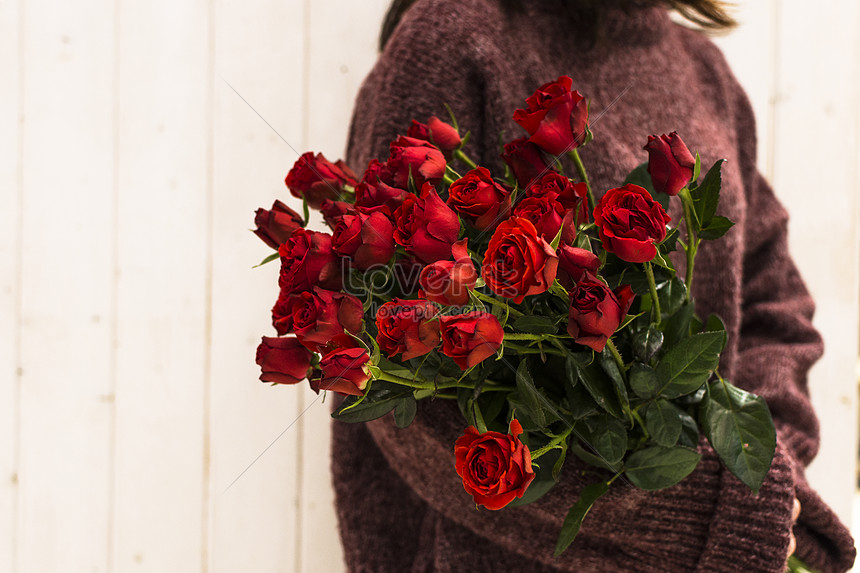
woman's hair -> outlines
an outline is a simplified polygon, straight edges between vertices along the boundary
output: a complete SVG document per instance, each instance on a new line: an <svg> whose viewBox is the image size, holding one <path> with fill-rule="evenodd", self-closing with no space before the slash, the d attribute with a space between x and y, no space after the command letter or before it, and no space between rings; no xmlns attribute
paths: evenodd
<svg viewBox="0 0 860 573"><path fill-rule="evenodd" d="M663 4L682 15L686 19L707 30L718 31L728 30L738 24L729 13L727 3L719 0L621 0L621 4ZM393 0L384 18L380 34L379 49L382 50L406 11L414 4L415 0ZM608 3L601 0L576 0L581 4L585 5L589 12L599 12L601 6Z"/></svg>

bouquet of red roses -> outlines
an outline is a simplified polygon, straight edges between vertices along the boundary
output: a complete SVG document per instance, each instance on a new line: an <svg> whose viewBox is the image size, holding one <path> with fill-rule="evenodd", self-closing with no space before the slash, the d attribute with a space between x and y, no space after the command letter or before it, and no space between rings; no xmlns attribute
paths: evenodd
<svg viewBox="0 0 860 573"><path fill-rule="evenodd" d="M596 202L578 149L591 140L586 99L563 77L540 87L512 117L529 135L503 145L504 174L495 174L473 162L464 151L469 134L462 136L453 115L450 124L433 117L425 124L416 121L392 143L387 161L371 160L360 180L343 162L331 163L320 154L305 153L285 178L291 193L304 201L304 217L280 202L256 212L256 234L278 252L263 261L280 259L279 296L271 314L278 337L264 337L256 353L263 381L291 385L307 379L314 391L333 391L346 396L332 417L343 422L365 422L391 413L398 427L410 425L423 398L456 400L468 427L454 445L455 469L475 503L492 510L533 501L552 488L570 454L595 468L595 482L583 490L566 517L556 549L559 554L572 543L589 508L620 475L646 491L671 487L693 471L699 461L699 436L702 432L730 471L755 491L760 487L772 461L777 437L765 401L731 385L717 370L727 334L719 317L697 317L690 295L697 249L702 241L719 239L733 224L717 214L722 160L714 164L700 180L700 163L676 133L647 137L648 160ZM310 207L320 210L331 234L305 229ZM673 196L683 205L684 232L673 226L666 210ZM677 250L685 264L685 278L678 277L670 255ZM563 172L569 158L574 176Z"/></svg>

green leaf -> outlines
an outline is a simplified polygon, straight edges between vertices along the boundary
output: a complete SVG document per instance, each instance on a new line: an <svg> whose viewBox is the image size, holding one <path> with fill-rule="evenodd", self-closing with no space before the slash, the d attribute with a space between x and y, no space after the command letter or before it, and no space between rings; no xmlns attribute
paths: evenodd
<svg viewBox="0 0 860 573"><path fill-rule="evenodd" d="M412 395L412 389L382 380L375 380L363 400L356 396L348 396L341 405L332 413L332 417L342 422L353 423L365 422L382 417L396 407L401 399Z"/></svg>
<svg viewBox="0 0 860 573"><path fill-rule="evenodd" d="M598 411L598 406L593 398L582 384L578 384L574 386L567 384L565 386L565 393L568 403L567 409L570 413L573 420L580 420Z"/></svg>
<svg viewBox="0 0 860 573"><path fill-rule="evenodd" d="M541 402L541 397L536 388L528 368L526 359L522 359L518 367L516 374L516 385L526 413L539 428L543 428L548 424L545 416Z"/></svg>
<svg viewBox="0 0 860 573"><path fill-rule="evenodd" d="M588 392L599 406L607 412L618 418L623 417L623 413L615 387L615 383L594 360L587 364L581 364L578 360L576 363L579 379Z"/></svg>
<svg viewBox="0 0 860 573"><path fill-rule="evenodd" d="M609 376L614 385L614 389L622 410L626 410L629 406L629 400L625 383L624 378L608 347L605 347L599 357L600 364L602 368Z"/></svg>
<svg viewBox="0 0 860 573"><path fill-rule="evenodd" d="M700 239L709 240L713 240L718 239L725 235L734 225L734 222L723 216L714 216L706 227L702 228L698 236Z"/></svg>
<svg viewBox="0 0 860 573"><path fill-rule="evenodd" d="M646 490L658 490L673 486L681 481L694 470L701 457L696 451L682 447L669 448L661 446L655 446L634 452L627 460L625 473L628 479L639 488Z"/></svg>
<svg viewBox="0 0 860 573"><path fill-rule="evenodd" d="M700 223L700 229L707 228L715 214L719 199L721 184L721 167L726 160L722 159L715 162L706 175L701 185L691 191L695 212Z"/></svg>
<svg viewBox="0 0 860 573"><path fill-rule="evenodd" d="M679 409L682 428L679 440L679 444L693 449L697 449L699 442L699 426L696 420L691 416L682 410Z"/></svg>
<svg viewBox="0 0 860 573"><path fill-rule="evenodd" d="M657 444L667 447L673 447L678 441L682 428L682 420L680 415L681 411L675 406L666 400L660 399L648 405L645 411L645 425L651 437Z"/></svg>
<svg viewBox="0 0 860 573"><path fill-rule="evenodd" d="M694 305L689 303L685 303L666 320L666 325L664 329L664 340L663 347L668 348L674 346L681 340L690 335L690 328L694 310Z"/></svg>
<svg viewBox="0 0 860 573"><path fill-rule="evenodd" d="M633 362L628 372L631 387L634 393L640 398L649 399L657 396L660 389L660 385L655 371L648 365L638 362Z"/></svg>
<svg viewBox="0 0 860 573"><path fill-rule="evenodd" d="M565 461L568 448L568 439L561 441L561 447L559 451L559 457L553 465L552 470L552 474L553 480L557 482L562 468Z"/></svg>
<svg viewBox="0 0 860 573"><path fill-rule="evenodd" d="M404 378L410 379L414 376L414 372L408 367L390 360L385 357L380 355L376 366L385 373Z"/></svg>
<svg viewBox="0 0 860 573"><path fill-rule="evenodd" d="M666 255L676 250L677 246L677 242L680 236L680 230L676 227L669 230L664 240L660 242L658 246L660 252Z"/></svg>
<svg viewBox="0 0 860 573"><path fill-rule="evenodd" d="M587 486L581 491L578 499L570 509L567 514L563 523L555 548L555 557L561 555L574 541L581 527L582 522L595 502L608 491L610 485L606 482L598 482Z"/></svg>
<svg viewBox="0 0 860 573"><path fill-rule="evenodd" d="M709 385L707 395L700 408L700 416L705 434L714 449L731 472L755 492L759 490L772 462L776 444L776 435L771 415L764 400L760 397L735 387L727 382L717 381Z"/></svg>
<svg viewBox="0 0 860 573"><path fill-rule="evenodd" d="M516 331L531 334L556 334L558 331L558 327L552 318L546 316L536 315L524 315L513 321L512 326Z"/></svg>
<svg viewBox="0 0 860 573"><path fill-rule="evenodd" d="M686 285L677 277L673 277L658 288L658 295L660 299L662 313L663 312L668 315L676 312L687 299L687 292Z"/></svg>
<svg viewBox="0 0 860 573"><path fill-rule="evenodd" d="M399 400L394 409L394 420L398 428L405 428L409 426L415 418L417 411L417 402L412 394Z"/></svg>
<svg viewBox="0 0 860 573"><path fill-rule="evenodd" d="M252 268L257 268L262 266L266 264L279 258L279 254L277 251L273 253L264 258L259 264L253 266Z"/></svg>
<svg viewBox="0 0 860 573"><path fill-rule="evenodd" d="M638 332L633 338L632 343L633 351L637 359L646 364L661 348L664 338L663 333L653 324L646 329Z"/></svg>
<svg viewBox="0 0 860 573"><path fill-rule="evenodd" d="M590 447L599 458L608 466L613 467L621 462L627 449L627 432L625 426L619 420L606 415L586 419L580 437L585 444Z"/></svg>
<svg viewBox="0 0 860 573"><path fill-rule="evenodd" d="M693 183L697 182L701 172L701 159L697 151L695 158L695 163L693 175L691 179Z"/></svg>
<svg viewBox="0 0 860 573"><path fill-rule="evenodd" d="M705 332L691 336L681 341L664 355L659 364L656 371L660 389L658 393L664 397L672 399L693 392L706 382L719 363L719 357L724 345L725 333L719 332Z"/></svg>

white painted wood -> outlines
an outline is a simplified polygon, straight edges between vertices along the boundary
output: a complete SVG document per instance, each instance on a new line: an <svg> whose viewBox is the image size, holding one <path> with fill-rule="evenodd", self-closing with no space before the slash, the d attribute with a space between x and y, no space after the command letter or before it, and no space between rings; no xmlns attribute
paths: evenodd
<svg viewBox="0 0 860 573"><path fill-rule="evenodd" d="M114 404L111 365L112 342L113 246L112 237L115 182L114 127L114 6L111 0L83 0L73 3L34 0L22 3L24 80L23 91L23 219L21 281L22 323L20 333L21 360L20 493L17 570L31 572L78 572L107 571L110 559L111 435Z"/></svg>
<svg viewBox="0 0 860 573"><path fill-rule="evenodd" d="M160 0L148 2L119 2L119 141L117 229L118 265L116 375L116 410L113 531L115 540L114 570L159 571L205 571L208 503L207 400L208 385L207 294L210 230L211 60L209 24L213 8L203 0L180 3Z"/></svg>
<svg viewBox="0 0 860 573"><path fill-rule="evenodd" d="M285 200L289 194L282 180L294 162L304 146L302 138L302 94L305 46L303 2L268 0L251 5L223 0L216 2L214 171L213 221L212 386L212 466L210 570L218 572L253 571L300 572L299 536L301 531L298 475L300 471L300 422L295 423L302 409L301 387L273 386L259 382L259 368L254 364L255 350L262 336L275 336L269 312L277 297L277 263L254 269L250 268L271 252L252 232L255 208L269 208L275 199ZM266 124L266 120L284 137L286 143Z"/></svg>

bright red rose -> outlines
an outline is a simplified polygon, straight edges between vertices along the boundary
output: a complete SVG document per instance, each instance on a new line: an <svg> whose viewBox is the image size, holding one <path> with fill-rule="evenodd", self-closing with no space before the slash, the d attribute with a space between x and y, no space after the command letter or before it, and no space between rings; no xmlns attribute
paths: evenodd
<svg viewBox="0 0 860 573"><path fill-rule="evenodd" d="M695 158L676 131L668 135L663 134L658 137L652 135L648 137L648 143L643 147L649 154L648 171L651 177L655 190L673 196L678 194L681 189L687 186L693 176L695 165Z"/></svg>
<svg viewBox="0 0 860 573"><path fill-rule="evenodd" d="M310 290L316 285L329 290L339 290L342 285L340 263L339 259L332 250L331 235L302 229L297 229L286 242L279 247L281 266L279 281L279 287L284 291L291 293Z"/></svg>
<svg viewBox="0 0 860 573"><path fill-rule="evenodd" d="M551 171L538 146L523 137L505 144L501 157L511 169L516 179L520 189L527 189L534 180Z"/></svg>
<svg viewBox="0 0 860 573"><path fill-rule="evenodd" d="M635 295L628 285L621 286L614 292L602 281L587 271L570 292L570 302L568 326L568 333L573 337L575 342L591 348L597 352L601 352L626 315Z"/></svg>
<svg viewBox="0 0 860 573"><path fill-rule="evenodd" d="M256 363L261 367L262 373L260 377L260 381L283 384L295 384L306 378L311 365L312 353L295 338L280 338L262 337L262 341L256 351Z"/></svg>
<svg viewBox="0 0 860 573"><path fill-rule="evenodd" d="M394 225L387 215L378 208L372 211L364 208L357 208L354 213L345 215L340 218L334 228L332 240L333 249L338 254L349 259L353 267L362 270L366 270L373 266L387 264L393 255L395 250L393 238Z"/></svg>
<svg viewBox="0 0 860 573"><path fill-rule="evenodd" d="M366 350L362 348L353 347L336 349L324 355L319 364L319 374L313 377L310 381L311 388L318 392L322 390L331 390L343 395L361 395L371 377L368 365L370 358Z"/></svg>
<svg viewBox="0 0 860 573"><path fill-rule="evenodd" d="M489 171L482 167L477 167L450 185L448 204L474 226L480 230L491 228L508 217L510 206L510 191L493 180Z"/></svg>
<svg viewBox="0 0 860 573"><path fill-rule="evenodd" d="M390 144L390 155L386 163L386 169L390 177L392 185L396 187L406 189L410 172L416 188L421 189L426 181L434 185L442 180L445 172L446 162L442 153L436 146L429 142L405 136L401 136Z"/></svg>
<svg viewBox="0 0 860 573"><path fill-rule="evenodd" d="M419 282L421 286L419 296L446 306L454 305L459 306L465 305L469 300L469 289L474 288L478 277L474 264L467 250L467 238L452 244L453 261L437 261L424 267L420 275Z"/></svg>
<svg viewBox="0 0 860 573"><path fill-rule="evenodd" d="M516 110L512 118L530 134L529 141L552 155L560 155L582 144L585 138L588 116L587 102L578 91L571 92L572 80L566 76L561 76L554 82L550 82L539 87L526 101L528 108Z"/></svg>
<svg viewBox="0 0 860 573"><path fill-rule="evenodd" d="M565 245L561 245L557 251L559 262L557 278L564 288L570 290L582 277L587 272L596 275L600 265L600 261L598 257L589 251L581 248Z"/></svg>
<svg viewBox="0 0 860 573"><path fill-rule="evenodd" d="M533 224L538 234L548 242L553 241L556 235L561 228L565 213L564 207L551 195L545 195L541 197L526 197L519 201L513 210L513 216L527 219ZM573 233L567 242L575 238L575 226L571 224L570 229Z"/></svg>
<svg viewBox="0 0 860 573"><path fill-rule="evenodd" d="M286 177L285 182L292 195L299 198L305 198L311 207L318 209L325 199L339 199L343 194L346 186L354 187L358 182L354 173L343 161L339 160L335 163L330 162L320 153L314 156L313 152L306 152L297 161Z"/></svg>
<svg viewBox="0 0 860 573"><path fill-rule="evenodd" d="M549 196L560 202L565 211L574 211L575 225L581 225L588 222L588 209L587 186L584 182L575 183L568 178L556 172L549 172L536 181L527 191L526 196L531 197L540 197Z"/></svg>
<svg viewBox="0 0 860 573"><path fill-rule="evenodd" d="M385 206L391 214L402 202L408 192L391 184L390 175L385 164L380 163L377 159L372 159L363 176L361 181L355 189L355 207L372 207Z"/></svg>
<svg viewBox="0 0 860 573"><path fill-rule="evenodd" d="M333 229L339 219L346 214L354 212L354 208L352 204L344 201L335 201L327 199L322 202L320 209L324 220L324 221L329 228Z"/></svg>
<svg viewBox="0 0 860 573"><path fill-rule="evenodd" d="M455 469L463 481L464 489L473 496L474 502L492 510L501 509L516 498L521 498L535 477L529 449L518 438L524 432L517 419L511 419L508 435L492 431L480 434L475 427L468 427L455 444Z"/></svg>
<svg viewBox="0 0 860 573"><path fill-rule="evenodd" d="M517 304L521 303L525 296L545 292L552 284L556 275L558 260L555 252L549 244L539 236L533 224L527 219L512 217L499 225L490 240L482 265L482 275L488 287L495 293L511 299Z"/></svg>
<svg viewBox="0 0 860 573"><path fill-rule="evenodd" d="M605 250L614 253L623 260L635 263L651 261L657 254L656 245L666 237L666 225L671 219L659 203L653 200L648 191L636 185L629 184L619 188L611 189L603 195L594 211L594 220L599 229L599 235Z"/></svg>
<svg viewBox="0 0 860 573"><path fill-rule="evenodd" d="M465 370L476 365L496 353L501 344L504 337L502 326L494 315L480 311L459 315L444 315L440 317L442 345L442 353L452 358L461 369Z"/></svg>
<svg viewBox="0 0 860 573"><path fill-rule="evenodd" d="M289 207L277 199L270 210L258 209L255 214L255 222L256 228L253 232L270 247L276 249L289 238L293 231L303 226L303 220L301 216Z"/></svg>
<svg viewBox="0 0 860 573"><path fill-rule="evenodd" d="M458 148L462 142L458 132L454 127L442 121L437 116L432 116L425 125L412 119L412 123L406 136L431 142L444 152L449 153Z"/></svg>
<svg viewBox="0 0 860 573"><path fill-rule="evenodd" d="M377 312L376 321L378 332L376 339L381 351L390 358L401 352L403 361L429 353L438 345L440 338L440 324L437 317L439 310L432 302L420 299L414 300L395 299L382 305Z"/></svg>
<svg viewBox="0 0 860 573"><path fill-rule="evenodd" d="M451 245L458 239L460 224L457 214L440 199L435 189L428 182L422 189L421 197L410 194L404 200L401 206L394 211L395 228L393 236L395 241L406 249L408 253L426 263L447 259L451 252Z"/></svg>
<svg viewBox="0 0 860 573"><path fill-rule="evenodd" d="M314 287L312 292L306 291L295 294L281 293L277 302L272 311L273 324L278 334L282 336L293 331L301 342L307 347L315 351L325 346L338 336L347 331L357 334L361 331L363 316L362 302L355 296Z"/></svg>

